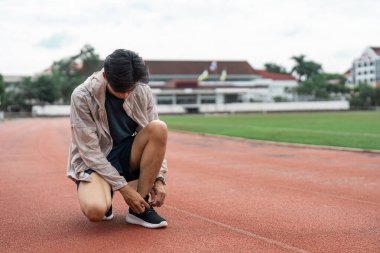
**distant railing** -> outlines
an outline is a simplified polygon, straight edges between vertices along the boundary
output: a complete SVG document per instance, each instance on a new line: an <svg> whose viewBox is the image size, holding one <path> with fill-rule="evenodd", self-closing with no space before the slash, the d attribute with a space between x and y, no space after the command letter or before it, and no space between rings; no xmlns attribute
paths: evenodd
<svg viewBox="0 0 380 253"><path fill-rule="evenodd" d="M272 112L322 111L343 111L354 110L358 108L350 108L349 102L344 100L338 101L320 101L298 102L270 102L248 103L211 104L171 105L157 105L157 111L161 114L175 114L198 113L242 113L257 112L261 113ZM0 119L12 118L37 117L51 117L70 116L70 105L46 105L44 106L33 106L32 112L0 112ZM380 111L380 107L374 107L372 108L366 108L373 110Z"/></svg>
<svg viewBox="0 0 380 253"><path fill-rule="evenodd" d="M191 107L191 112L210 113L239 113L260 112L264 113L269 112L281 112L314 111L346 111L350 109L349 101L340 101L321 101L299 102L272 102L250 103L239 103L217 104L208 104L186 105L157 105L157 109L158 113L167 114L184 114L190 112L188 109Z"/></svg>

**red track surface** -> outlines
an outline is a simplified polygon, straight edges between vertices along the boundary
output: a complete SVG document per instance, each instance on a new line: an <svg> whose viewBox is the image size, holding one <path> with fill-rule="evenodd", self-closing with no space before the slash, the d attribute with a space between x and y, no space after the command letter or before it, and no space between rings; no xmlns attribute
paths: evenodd
<svg viewBox="0 0 380 253"><path fill-rule="evenodd" d="M169 220L169 227L161 230L149 230L125 223L124 218L127 208L119 194L114 199L114 220L108 222L92 223L86 220L79 208L75 184L65 178L68 145L70 137L69 121L65 118L55 119L23 119L0 123L0 205L1 209L0 238L0 252L245 252L380 252L380 155L376 154L278 146L247 141L239 141L170 132L167 156L169 163L168 193L166 205L158 210Z"/></svg>

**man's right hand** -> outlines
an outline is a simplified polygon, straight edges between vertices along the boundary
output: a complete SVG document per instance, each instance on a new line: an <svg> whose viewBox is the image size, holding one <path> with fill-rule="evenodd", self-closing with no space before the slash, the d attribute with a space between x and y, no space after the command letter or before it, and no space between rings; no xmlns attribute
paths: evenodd
<svg viewBox="0 0 380 253"><path fill-rule="evenodd" d="M138 214L143 213L145 210L145 208L149 208L149 204L142 198L140 194L131 187L128 185L127 185L120 189L119 190L122 195L124 199L128 205L132 210L134 212Z"/></svg>

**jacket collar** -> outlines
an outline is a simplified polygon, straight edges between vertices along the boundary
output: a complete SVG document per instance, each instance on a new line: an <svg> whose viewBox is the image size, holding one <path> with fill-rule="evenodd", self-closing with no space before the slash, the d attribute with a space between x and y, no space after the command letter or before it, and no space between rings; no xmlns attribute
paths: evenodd
<svg viewBox="0 0 380 253"><path fill-rule="evenodd" d="M86 88L90 93L91 95L97 102L101 107L104 107L105 103L105 96L107 84L107 81L104 79L103 74L104 69L103 69L99 71L90 76Z"/></svg>

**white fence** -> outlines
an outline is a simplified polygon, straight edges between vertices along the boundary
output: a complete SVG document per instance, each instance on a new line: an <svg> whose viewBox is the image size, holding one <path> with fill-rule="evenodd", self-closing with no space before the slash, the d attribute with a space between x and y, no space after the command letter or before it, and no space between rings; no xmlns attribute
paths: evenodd
<svg viewBox="0 0 380 253"><path fill-rule="evenodd" d="M69 116L70 114L70 106L68 105L46 105L44 106L33 106L32 109L32 116L36 117L41 116L48 116L52 117L57 116Z"/></svg>
<svg viewBox="0 0 380 253"><path fill-rule="evenodd" d="M158 113L165 114L182 114L190 111L194 112L196 111L200 113L236 113L243 112L241 113L252 112L270 112L313 111L342 111L351 109L348 101L313 101L311 102L286 102L254 103L242 103L220 104L213 104L191 105L158 105L157 108Z"/></svg>
<svg viewBox="0 0 380 253"><path fill-rule="evenodd" d="M161 114L184 114L188 112L211 113L223 113L256 112L260 112L303 111L338 111L349 110L349 105L348 101L318 101L314 102L299 102L255 103L242 103L220 104L187 105L157 105L157 111ZM45 106L33 106L32 111L32 115L36 117L41 116L69 116L70 112L70 105L47 105Z"/></svg>

